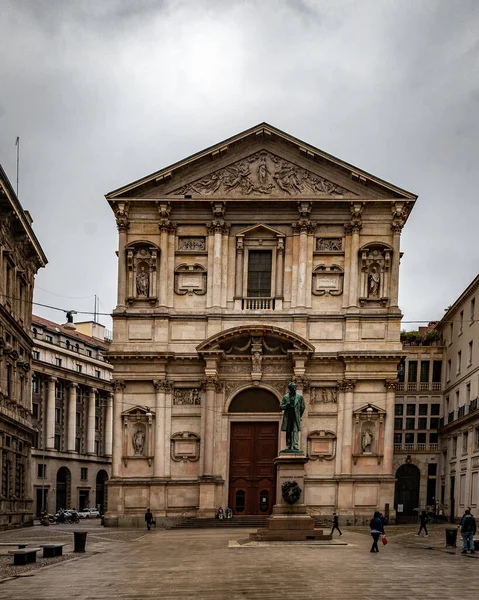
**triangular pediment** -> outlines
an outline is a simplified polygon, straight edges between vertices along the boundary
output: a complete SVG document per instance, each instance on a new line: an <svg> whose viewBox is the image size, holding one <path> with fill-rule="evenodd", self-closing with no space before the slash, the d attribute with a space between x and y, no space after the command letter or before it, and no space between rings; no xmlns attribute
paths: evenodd
<svg viewBox="0 0 479 600"><path fill-rule="evenodd" d="M129 409L122 412L122 416L129 416L140 417L150 415L154 415L154 412L147 407L139 405L136 405Z"/></svg>
<svg viewBox="0 0 479 600"><path fill-rule="evenodd" d="M363 198L401 198L414 201L416 196L353 166L265 123L260 124L152 174L107 194L107 199L113 202L122 198L156 199L161 198L239 198L341 198L357 200Z"/></svg>
<svg viewBox="0 0 479 600"><path fill-rule="evenodd" d="M285 237L284 233L270 226L265 224L259 223L260 224L253 225L239 231L235 236L252 237L264 237L265 234L271 237Z"/></svg>

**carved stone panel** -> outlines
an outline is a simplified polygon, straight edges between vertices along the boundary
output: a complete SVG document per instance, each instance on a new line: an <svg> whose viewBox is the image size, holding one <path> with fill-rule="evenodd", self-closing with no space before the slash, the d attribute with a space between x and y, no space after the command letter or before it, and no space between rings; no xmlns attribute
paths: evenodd
<svg viewBox="0 0 479 600"><path fill-rule="evenodd" d="M316 252L332 253L343 252L343 238L327 238L317 237L316 240Z"/></svg>
<svg viewBox="0 0 479 600"><path fill-rule="evenodd" d="M206 251L206 238L203 236L178 236L178 251L191 252L202 252Z"/></svg>
<svg viewBox="0 0 479 600"><path fill-rule="evenodd" d="M190 265L182 264L175 269L174 288L175 293L179 295L183 295L187 294L192 295L202 295L206 294L207 288L207 274L205 268L198 264Z"/></svg>
<svg viewBox="0 0 479 600"><path fill-rule="evenodd" d="M343 282L344 276L343 269L336 265L327 266L321 264L316 267L313 272L312 293L315 295L325 295L327 294L335 296L343 294Z"/></svg>
<svg viewBox="0 0 479 600"><path fill-rule="evenodd" d="M200 437L194 433L185 431L177 433L171 436L171 457L173 461L178 462L183 461L196 462L200 456Z"/></svg>
<svg viewBox="0 0 479 600"><path fill-rule="evenodd" d="M266 151L262 151L252 155L171 192L176 195L188 195L259 196L264 196L268 195L288 197L303 194L310 194L322 196L354 196L354 193L324 178Z"/></svg>
<svg viewBox="0 0 479 600"><path fill-rule="evenodd" d="M326 404L329 403L336 404L338 397L338 387L311 387L310 392L311 404L322 403Z"/></svg>
<svg viewBox="0 0 479 600"><path fill-rule="evenodd" d="M334 432L321 430L322 431L314 431L309 434L307 440L307 454L311 460L331 460L335 457L336 451L336 436Z"/></svg>
<svg viewBox="0 0 479 600"><path fill-rule="evenodd" d="M173 396L173 405L178 405L201 406L201 397L202 391L198 388L175 388Z"/></svg>

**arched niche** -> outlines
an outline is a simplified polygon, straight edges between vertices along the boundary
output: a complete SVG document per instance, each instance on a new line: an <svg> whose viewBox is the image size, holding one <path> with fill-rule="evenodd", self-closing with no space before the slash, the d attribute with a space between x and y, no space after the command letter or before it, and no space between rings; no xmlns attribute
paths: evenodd
<svg viewBox="0 0 479 600"><path fill-rule="evenodd" d="M252 388L248 388L239 392L232 400L227 411L230 413L280 413L280 407L278 399L273 393L263 388L257 387Z"/></svg>
<svg viewBox="0 0 479 600"><path fill-rule="evenodd" d="M56 479L56 509L57 513L60 509L68 509L71 505L71 471L66 467L64 466L58 469Z"/></svg>
<svg viewBox="0 0 479 600"><path fill-rule="evenodd" d="M359 252L360 274L359 301L362 306L369 302L378 303L384 306L387 305L390 293L390 272L392 256L392 247L382 242L371 242L361 248Z"/></svg>
<svg viewBox="0 0 479 600"><path fill-rule="evenodd" d="M396 472L396 477L394 507L397 512L397 517L417 517L417 510L419 507L420 481L420 471L418 467L411 463L400 465ZM398 505L400 510L398 512Z"/></svg>
<svg viewBox="0 0 479 600"><path fill-rule="evenodd" d="M147 301L153 304L157 301L157 264L160 252L159 248L153 243L146 241L134 241L125 248L127 264L127 302L130 306L136 302Z"/></svg>

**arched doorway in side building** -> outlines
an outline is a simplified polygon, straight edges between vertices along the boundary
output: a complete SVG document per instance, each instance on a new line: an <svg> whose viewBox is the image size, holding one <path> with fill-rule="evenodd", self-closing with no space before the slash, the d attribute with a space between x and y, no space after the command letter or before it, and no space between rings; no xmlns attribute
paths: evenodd
<svg viewBox="0 0 479 600"><path fill-rule="evenodd" d="M278 455L279 417L280 410L278 398L271 392L263 388L255 387L241 391L233 399L229 407L230 419L229 501L235 515L271 515L276 493L276 468L272 460Z"/></svg>
<svg viewBox="0 0 479 600"><path fill-rule="evenodd" d="M96 478L96 508L101 512L99 513L103 515L107 508L107 488L106 483L108 479L108 475L106 471L102 469L98 471Z"/></svg>
<svg viewBox="0 0 479 600"><path fill-rule="evenodd" d="M419 506L420 482L420 470L415 464L403 464L396 470L395 498L394 505L396 512L396 519L398 523L413 522L417 517L417 513Z"/></svg>
<svg viewBox="0 0 479 600"><path fill-rule="evenodd" d="M57 513L60 509L66 509L71 507L71 474L70 470L66 467L62 467L57 471L56 482L56 509Z"/></svg>

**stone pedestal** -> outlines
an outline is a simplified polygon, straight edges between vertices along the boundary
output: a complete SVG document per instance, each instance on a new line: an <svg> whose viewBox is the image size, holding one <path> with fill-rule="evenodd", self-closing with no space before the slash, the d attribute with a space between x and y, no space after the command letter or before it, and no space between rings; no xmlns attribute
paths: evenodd
<svg viewBox="0 0 479 600"><path fill-rule="evenodd" d="M273 508L273 515L267 519L266 528L259 529L255 534L250 534L250 539L256 541L295 541L318 540L331 540L331 535L323 534L323 530L315 528L314 520L307 512L304 502L304 485L305 473L304 466L309 460L303 452L289 453L284 452L273 460L277 468L276 503ZM283 484L287 482L296 482L301 491L298 500L290 504L283 496Z"/></svg>

